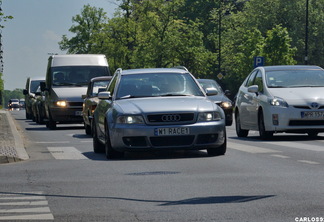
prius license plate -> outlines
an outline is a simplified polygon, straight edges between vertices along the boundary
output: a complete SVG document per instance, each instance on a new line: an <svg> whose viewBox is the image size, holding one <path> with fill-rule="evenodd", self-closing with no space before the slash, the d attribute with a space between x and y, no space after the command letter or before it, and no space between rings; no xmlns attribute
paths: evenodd
<svg viewBox="0 0 324 222"><path fill-rule="evenodd" d="M189 133L189 128L185 127L179 127L177 128L156 128L154 133L156 136L173 135L188 135Z"/></svg>
<svg viewBox="0 0 324 222"><path fill-rule="evenodd" d="M324 119L324 111L308 111L304 112L301 112L301 117L305 119Z"/></svg>

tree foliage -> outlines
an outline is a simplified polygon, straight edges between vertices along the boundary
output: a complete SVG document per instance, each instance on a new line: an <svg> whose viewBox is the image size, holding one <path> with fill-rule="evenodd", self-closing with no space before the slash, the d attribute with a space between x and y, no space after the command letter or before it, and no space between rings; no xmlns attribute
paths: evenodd
<svg viewBox="0 0 324 222"><path fill-rule="evenodd" d="M82 13L72 18L79 25L73 25L69 31L76 35L69 39L65 34L60 43L61 49L68 50L69 53L105 53L112 69L120 68L168 67L184 65L198 78L215 78L220 71L226 77L218 81L235 93L242 81L253 69L253 57L258 56L265 56L266 65L304 64L305 32L305 0L293 0L289 1L281 0L208 0L204 1L194 0L120 0L119 6L113 18L106 19L106 15L101 8L90 7L90 5L84 6ZM324 8L322 7L324 0L309 0L309 63L324 66L323 56L324 52Z"/></svg>

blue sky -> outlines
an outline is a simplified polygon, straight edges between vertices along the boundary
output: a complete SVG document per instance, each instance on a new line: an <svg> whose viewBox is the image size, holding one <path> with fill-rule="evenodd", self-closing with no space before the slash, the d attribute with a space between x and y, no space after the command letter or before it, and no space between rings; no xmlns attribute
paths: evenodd
<svg viewBox="0 0 324 222"><path fill-rule="evenodd" d="M84 5L89 4L98 8L103 8L107 15L111 18L120 1L116 0L2 0L1 8L6 15L11 15L15 18L2 24L6 27L2 31L2 36L4 69L3 73L4 87L7 90L12 90L17 88L21 89L25 87L26 79L30 77L45 76L48 56L48 53L53 53L66 54L59 49L58 43L65 33L69 38L74 35L68 31L72 24L72 17L80 13Z"/></svg>

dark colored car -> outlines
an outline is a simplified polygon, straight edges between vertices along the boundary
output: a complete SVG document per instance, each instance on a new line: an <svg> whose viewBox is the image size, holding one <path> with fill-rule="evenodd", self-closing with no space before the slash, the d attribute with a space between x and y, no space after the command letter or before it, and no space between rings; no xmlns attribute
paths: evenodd
<svg viewBox="0 0 324 222"><path fill-rule="evenodd" d="M233 102L227 97L230 95L230 91L229 90L225 90L225 93L219 84L214 80L210 79L197 79L205 91L206 91L207 88L213 88L217 90L217 95L208 96L208 98L215 102L218 105L224 110L226 118L226 126L231 126L233 121Z"/></svg>
<svg viewBox="0 0 324 222"><path fill-rule="evenodd" d="M88 85L87 91L86 95L82 95L83 100L84 98L82 114L84 122L85 131L87 135L91 135L91 124L93 116L93 113L99 101L98 97L98 93L101 91L106 89L112 77L113 76L104 76L100 77L96 77L91 79Z"/></svg>

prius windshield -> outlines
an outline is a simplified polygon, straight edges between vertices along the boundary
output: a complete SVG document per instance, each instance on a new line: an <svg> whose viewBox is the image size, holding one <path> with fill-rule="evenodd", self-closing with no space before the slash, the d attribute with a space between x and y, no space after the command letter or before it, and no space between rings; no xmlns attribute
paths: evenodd
<svg viewBox="0 0 324 222"><path fill-rule="evenodd" d="M155 73L153 74L138 74L126 75L122 76L120 82L117 94L117 98L121 99L138 97L171 96L205 96L195 81L189 74L171 73Z"/></svg>
<svg viewBox="0 0 324 222"><path fill-rule="evenodd" d="M62 67L53 67L52 70L52 85L55 86L87 86L89 81L93 78L95 77L102 76L108 76L109 74L108 68L104 66L66 66Z"/></svg>
<svg viewBox="0 0 324 222"><path fill-rule="evenodd" d="M270 88L283 88L306 87L324 87L324 71L320 69L310 69L306 70L285 70L267 71L266 74L266 78L267 86Z"/></svg>

